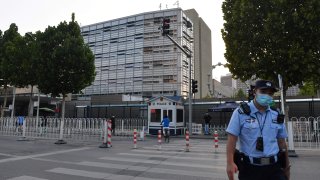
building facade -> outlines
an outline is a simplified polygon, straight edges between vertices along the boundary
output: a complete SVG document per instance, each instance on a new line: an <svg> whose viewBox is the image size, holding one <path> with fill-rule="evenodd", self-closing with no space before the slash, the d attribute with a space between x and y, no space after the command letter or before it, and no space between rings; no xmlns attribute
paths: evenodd
<svg viewBox="0 0 320 180"><path fill-rule="evenodd" d="M247 90L250 89L250 85L254 85L256 80L248 80L244 82L238 79L233 79L231 74L227 74L229 75L221 76L221 84L223 84L225 86L231 87L235 89L237 92L240 88L245 93L247 93ZM299 94L300 90L298 85L290 87L289 87L286 92L286 95L289 96L296 96ZM279 82L275 82L276 84Z"/></svg>
<svg viewBox="0 0 320 180"><path fill-rule="evenodd" d="M192 20L193 24L194 38L194 71L195 69L194 77L198 82L198 93L194 94L196 99L202 98L210 96L209 87L212 87L212 52L211 35L211 31L207 24L203 20L196 11L195 9L190 9L184 11L188 17Z"/></svg>
<svg viewBox="0 0 320 180"><path fill-rule="evenodd" d="M191 65L185 54L179 49L166 37L161 35L161 28L159 28L162 24L163 18L170 18L170 34L173 39L186 50L193 54L193 30L189 25L193 23L180 8L149 12L130 16L81 27L81 31L85 42L89 45L95 56L96 76L95 80L92 85L83 90L84 95L123 94L127 94L145 97L164 95L171 96L169 95L187 96L189 89L189 64L191 67L191 73L193 79L193 70L194 58L191 58Z"/></svg>

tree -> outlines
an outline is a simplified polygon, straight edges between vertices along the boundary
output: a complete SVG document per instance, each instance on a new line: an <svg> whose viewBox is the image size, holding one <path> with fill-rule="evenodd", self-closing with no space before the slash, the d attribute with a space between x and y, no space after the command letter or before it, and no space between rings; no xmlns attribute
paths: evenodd
<svg viewBox="0 0 320 180"><path fill-rule="evenodd" d="M3 117L4 113L4 108L6 108L7 100L7 89L9 85L14 85L17 81L17 77L21 67L21 48L23 45L23 41L21 36L18 32L18 28L16 24L12 23L9 28L9 29L5 31L2 37L0 49L1 53L1 74L2 84L4 89L5 99L4 97L3 107L1 110L1 117Z"/></svg>
<svg viewBox="0 0 320 180"><path fill-rule="evenodd" d="M315 96L317 92L316 92L317 90L314 83L312 82L305 82L300 88L300 90L299 95L314 96Z"/></svg>
<svg viewBox="0 0 320 180"><path fill-rule="evenodd" d="M32 99L33 95L33 86L38 85L39 79L38 66L38 62L40 58L38 40L37 42L37 37L41 32L39 31L35 33L37 34L28 33L27 32L23 38L24 45L21 49L23 62L22 60L21 65L21 71L19 74L17 86L20 87L28 87L30 84L31 88L29 101L28 112L28 116L33 116L33 104L34 104Z"/></svg>
<svg viewBox="0 0 320 180"><path fill-rule="evenodd" d="M45 31L39 38L39 42L41 46L41 57L39 64L40 81L38 86L41 91L46 94L51 94L53 97L61 95L63 99L62 102L62 111L61 130L63 128L65 105L65 98L68 93L78 93L93 82L95 77L95 71L94 56L89 47L85 44L78 24L74 19L74 14L72 14L72 21L68 23L64 21L60 23L57 27L48 27ZM63 142L62 135L61 131L59 141Z"/></svg>
<svg viewBox="0 0 320 180"><path fill-rule="evenodd" d="M242 98L240 99L246 98L246 95L242 89L240 89L236 92L235 97L238 98Z"/></svg>
<svg viewBox="0 0 320 180"><path fill-rule="evenodd" d="M316 0L303 1L299 0L271 0L265 1L225 0L222 6L225 21L222 33L226 46L226 51L225 56L227 60L227 66L232 74L236 77L244 81L253 77L273 80L274 82L278 82L277 75L281 73L283 80L284 90L291 86L301 84L307 79L319 79L320 73L320 25L319 21L320 17L320 1Z"/></svg>

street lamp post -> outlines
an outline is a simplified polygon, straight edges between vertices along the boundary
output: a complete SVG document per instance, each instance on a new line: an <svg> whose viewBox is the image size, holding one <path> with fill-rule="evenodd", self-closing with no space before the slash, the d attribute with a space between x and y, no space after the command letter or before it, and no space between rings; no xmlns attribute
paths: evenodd
<svg viewBox="0 0 320 180"><path fill-rule="evenodd" d="M11 115L11 119L13 119L14 115L15 107L15 103L16 91L16 87L13 87L13 94L12 107Z"/></svg>
<svg viewBox="0 0 320 180"><path fill-rule="evenodd" d="M293 130L292 121L288 118L287 119L286 124L287 122L288 136L288 145L289 145L288 149L288 153L289 157L297 157L297 154L295 152L293 140ZM285 110L284 103L284 89L283 84L282 77L279 73L278 75L279 85L281 101L281 109L282 113L288 117L288 114L289 113Z"/></svg>
<svg viewBox="0 0 320 180"><path fill-rule="evenodd" d="M170 35L166 34L166 35L180 50L186 55L189 60L188 68L189 72L189 98L188 102L189 108L189 123L188 121L189 126L188 129L190 133L191 136L192 132L192 93L191 82L192 80L191 75L192 75L191 70L191 63L192 65L191 60L192 62L191 57L192 57L191 53L187 51L183 48L174 40L172 38Z"/></svg>
<svg viewBox="0 0 320 180"><path fill-rule="evenodd" d="M36 121L36 132L37 132L39 121L39 115L40 101L40 91L38 87L38 104L37 108ZM26 35L27 35L33 39L34 42L36 40L34 36L29 32L27 32ZM31 95L32 97L32 94Z"/></svg>
<svg viewBox="0 0 320 180"><path fill-rule="evenodd" d="M213 89L211 90L210 84L210 80L212 81L212 79L210 79L210 74L209 72L208 77L208 88L209 92L212 97L215 97L214 90L214 86L213 84ZM216 65L212 65L211 67L211 71L217 67L218 66L225 66L225 64L223 64L220 62L219 61Z"/></svg>

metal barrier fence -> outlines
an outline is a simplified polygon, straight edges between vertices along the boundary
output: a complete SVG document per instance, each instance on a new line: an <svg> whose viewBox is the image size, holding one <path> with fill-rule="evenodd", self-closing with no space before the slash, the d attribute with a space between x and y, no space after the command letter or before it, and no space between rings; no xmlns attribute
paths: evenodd
<svg viewBox="0 0 320 180"><path fill-rule="evenodd" d="M138 129L136 130L139 132L143 130L146 131L146 128L148 125L148 121L147 119L139 118L125 118L123 119L116 119L115 122L115 130L114 135L119 136L129 136L130 138L134 135L133 134L134 129ZM144 127L145 129L143 129Z"/></svg>
<svg viewBox="0 0 320 180"><path fill-rule="evenodd" d="M307 148L320 148L320 123L319 125L320 120L320 116L318 117L302 117L296 118L298 117L292 117L291 119L293 127L293 134L294 146L297 147L302 148L300 147Z"/></svg>
<svg viewBox="0 0 320 180"><path fill-rule="evenodd" d="M57 139L59 138L61 118L46 118L40 117L37 122L36 118L25 117L25 126L21 123L18 117L10 118L5 117L0 119L0 135L33 137L40 138ZM104 124L105 118L65 118L64 129L64 134L63 138L66 139L90 141L102 141L104 130ZM293 139L295 147L304 148L320 148L320 116L318 117L292 117L291 119L293 127ZM115 122L115 130L113 135L132 139L134 129L137 129L138 132L142 131L145 126L145 130L148 124L147 119L138 118L132 119L125 119L117 118ZM227 124L223 125L211 125L210 132L212 135L216 130L222 139L227 136L226 132ZM204 132L200 123L195 130L196 133Z"/></svg>
<svg viewBox="0 0 320 180"><path fill-rule="evenodd" d="M0 135L17 136L22 136L34 138L59 139L61 118L47 118L39 117L37 122L37 118L29 117L24 118L24 126L18 117L10 118L3 117L5 118L0 118ZM64 127L64 131L63 139L81 140L84 141L101 141L103 137L105 122L104 124L105 118L65 118ZM129 138L133 138L133 132L135 128L139 131L143 129L143 126L147 126L147 119L136 118L134 119L116 119L115 128L115 136L124 136Z"/></svg>

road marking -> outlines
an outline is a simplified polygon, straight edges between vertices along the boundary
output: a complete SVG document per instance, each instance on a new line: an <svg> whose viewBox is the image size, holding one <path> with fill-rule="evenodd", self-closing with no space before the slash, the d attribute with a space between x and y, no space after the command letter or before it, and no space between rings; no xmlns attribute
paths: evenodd
<svg viewBox="0 0 320 180"><path fill-rule="evenodd" d="M195 148L192 147L191 146L190 151L200 153L215 153L215 149L213 148L209 149ZM163 145L162 144L161 150L164 151L185 151L185 146L175 148L173 147L167 147ZM158 145L151 147L145 147L147 146L142 147L142 149L153 150L158 150ZM219 151L221 151L220 147L218 150ZM225 150L225 148L221 148L223 149L224 152Z"/></svg>
<svg viewBox="0 0 320 180"><path fill-rule="evenodd" d="M118 155L130 156L147 157L159 157L173 159L191 160L207 161L211 162L215 162L219 161L223 162L227 161L225 159L221 159L217 158L219 159L212 157L197 157L181 156L164 155L152 154L142 154L126 153L118 153Z"/></svg>
<svg viewBox="0 0 320 180"><path fill-rule="evenodd" d="M38 178L30 176L21 176L17 177L8 179L6 180L47 180L49 179Z"/></svg>
<svg viewBox="0 0 320 180"><path fill-rule="evenodd" d="M146 160L130 158L111 157L110 157L102 157L99 159L107 160L125 162L143 163L155 164L162 165L180 166L187 167L201 168L212 169L221 169L225 170L225 166L218 166L215 164L210 164L206 165L202 164L188 163L190 164L184 163L174 162L154 160Z"/></svg>
<svg viewBox="0 0 320 180"><path fill-rule="evenodd" d="M55 169L47 170L46 171L54 173L69 175L85 177L100 179L117 180L161 180L163 179L150 178L138 177L126 175L117 175L109 173L104 173L88 171L72 169L64 168L53 168Z"/></svg>
<svg viewBox="0 0 320 180"><path fill-rule="evenodd" d="M209 172L207 171L202 171L196 170L198 171L177 170L170 169L164 168L157 168L140 166L132 165L124 165L109 163L93 162L83 161L85 162L81 162L77 165L91 166L93 167L106 168L119 169L124 170L128 170L145 172L156 173L164 174L181 175L185 175L199 177L204 177L208 178L215 177L221 175L222 172L225 172L225 167L221 172L219 168L219 173L213 173L211 168Z"/></svg>
<svg viewBox="0 0 320 180"><path fill-rule="evenodd" d="M2 156L6 156L13 157L17 157L19 156L9 154L1 153L0 154Z"/></svg>
<svg viewBox="0 0 320 180"><path fill-rule="evenodd" d="M138 166L134 166L126 164L120 164L108 163L96 162L84 161L76 164L86 166L98 167L109 168L115 169L119 169L123 170L123 169L139 171L145 171L151 167Z"/></svg>
<svg viewBox="0 0 320 180"><path fill-rule="evenodd" d="M92 147L83 147L85 148L80 148L74 149L64 150L52 152L39 154L33 155L23 156L19 156L17 157L4 159L0 160L0 163L2 163L21 160L32 158L36 158L39 157L52 155L59 154L67 153L72 152L85 150L90 149L92 149Z"/></svg>
<svg viewBox="0 0 320 180"><path fill-rule="evenodd" d="M172 151L167 151L163 150L159 151L155 149L154 150L152 149L149 150L145 149L134 149L130 151L137 152L149 153L164 154L181 154L197 156L201 156L212 157L212 156L216 158L219 157L224 158L226 157L226 153L225 152L221 152L215 153L216 152L208 153L201 153L189 152L179 151L174 152Z"/></svg>

